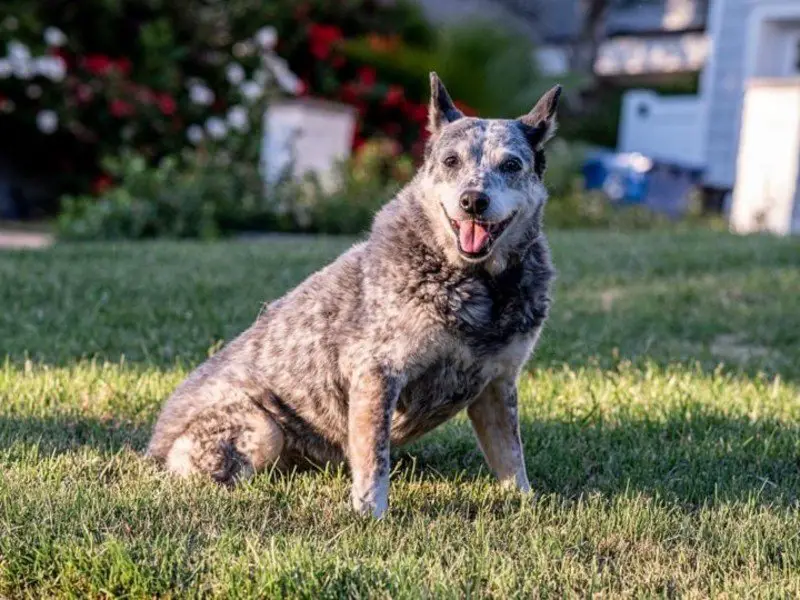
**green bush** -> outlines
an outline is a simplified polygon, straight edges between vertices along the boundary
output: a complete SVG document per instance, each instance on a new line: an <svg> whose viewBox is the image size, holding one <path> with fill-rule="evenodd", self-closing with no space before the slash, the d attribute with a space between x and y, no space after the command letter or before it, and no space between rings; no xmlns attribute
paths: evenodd
<svg viewBox="0 0 800 600"><path fill-rule="evenodd" d="M276 224L274 207L269 206L261 188L261 178L256 169L239 162L231 162L223 155L204 155L200 153L162 159L156 167L149 167L146 159L139 155L125 154L120 160L105 160L105 168L118 179L119 185L109 189L99 198L88 196L65 198L58 222L61 236L70 239L136 239L161 237L174 238L215 238L230 230L273 228Z"/></svg>
<svg viewBox="0 0 800 600"><path fill-rule="evenodd" d="M388 140L375 140L365 145L355 157L341 166L337 173L338 185L331 190L312 177L266 190L259 170L248 162L232 161L223 150L215 153L189 152L162 159L156 167L150 167L143 156L127 153L117 160L106 160L104 166L120 183L107 190L98 198L87 196L65 198L57 226L63 239L90 240L163 238L213 238L237 232L254 231L280 231L355 234L368 229L375 213L413 173L413 163L409 157L401 154L398 143Z"/></svg>
<svg viewBox="0 0 800 600"><path fill-rule="evenodd" d="M473 21L441 29L438 36L428 45L409 45L398 40L378 42L373 35L347 41L343 49L351 58L371 65L380 72L388 75L410 95L426 98L428 93L427 73L432 70L439 74L458 104L468 112L493 117L511 117L529 111L540 96L552 83L538 74L533 45L528 38L491 23Z"/></svg>

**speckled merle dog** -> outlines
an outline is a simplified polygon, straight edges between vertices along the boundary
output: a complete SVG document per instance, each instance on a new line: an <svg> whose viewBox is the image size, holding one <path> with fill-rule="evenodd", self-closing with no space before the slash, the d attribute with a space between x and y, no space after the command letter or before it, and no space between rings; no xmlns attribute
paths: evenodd
<svg viewBox="0 0 800 600"><path fill-rule="evenodd" d="M548 311L552 268L541 224L546 192L542 180L545 162L542 147L553 133L560 87L550 90L527 115L515 120L468 119L456 108L436 74L431 74L430 135L425 161L415 178L377 214L369 237L268 307L250 328L192 373L166 403L150 442L149 453L178 474L202 473L226 484L264 469L347 461L353 475L352 502L357 511L381 516L388 507L390 445L412 441L466 408L487 462L502 482L529 490L519 431L516 380L534 346Z"/></svg>

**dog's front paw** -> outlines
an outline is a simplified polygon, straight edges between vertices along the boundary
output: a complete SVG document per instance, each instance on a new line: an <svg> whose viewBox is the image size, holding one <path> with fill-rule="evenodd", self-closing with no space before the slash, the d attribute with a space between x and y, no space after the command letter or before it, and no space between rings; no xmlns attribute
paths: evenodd
<svg viewBox="0 0 800 600"><path fill-rule="evenodd" d="M381 518L388 508L388 489L380 485L375 485L363 490L359 490L354 486L351 491L351 502L355 511L362 515L366 516L370 515L377 519Z"/></svg>

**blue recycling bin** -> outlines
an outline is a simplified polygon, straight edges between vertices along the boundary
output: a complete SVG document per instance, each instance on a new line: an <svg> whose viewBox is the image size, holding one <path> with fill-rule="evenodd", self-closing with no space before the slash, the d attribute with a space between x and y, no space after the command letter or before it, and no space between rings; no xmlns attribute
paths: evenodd
<svg viewBox="0 0 800 600"><path fill-rule="evenodd" d="M624 204L638 204L644 202L648 192L648 173L653 163L646 157L637 153L618 153L611 151L595 151L588 156L582 167L582 172L587 190L601 189L613 202Z"/></svg>
<svg viewBox="0 0 800 600"><path fill-rule="evenodd" d="M608 150L597 150L588 155L582 167L586 190L602 190L611 202L624 205L638 204L646 206L654 211L677 218L686 212L691 189L702 182L703 169L693 164L680 164L676 161L657 161L638 153L620 153Z"/></svg>

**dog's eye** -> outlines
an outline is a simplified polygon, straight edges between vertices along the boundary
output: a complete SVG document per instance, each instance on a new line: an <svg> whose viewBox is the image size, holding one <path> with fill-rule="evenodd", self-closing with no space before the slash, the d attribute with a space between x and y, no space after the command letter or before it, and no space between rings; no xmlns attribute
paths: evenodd
<svg viewBox="0 0 800 600"><path fill-rule="evenodd" d="M520 160L516 158L506 158L500 165L500 170L505 173L514 173L520 171L522 168L522 164Z"/></svg>
<svg viewBox="0 0 800 600"><path fill-rule="evenodd" d="M456 155L448 155L443 162L445 166L449 168L453 168L457 167L460 163L460 158Z"/></svg>

